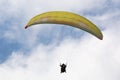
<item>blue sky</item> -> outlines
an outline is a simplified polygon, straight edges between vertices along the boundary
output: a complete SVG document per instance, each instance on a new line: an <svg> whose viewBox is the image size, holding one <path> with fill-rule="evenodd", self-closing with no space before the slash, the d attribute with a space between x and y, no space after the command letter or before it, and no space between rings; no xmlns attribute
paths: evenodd
<svg viewBox="0 0 120 80"><path fill-rule="evenodd" d="M71 1L62 0L58 1L54 0L41 0L37 1L29 0L15 0L17 1L9 0L1 0L0 3L0 31L0 80L42 80L40 79L46 80L50 79L54 80L58 79L85 80L120 80L120 68L119 70L120 64L120 44L119 46L120 36L119 38L120 32L120 5L119 7L120 1L118 0L69 0ZM86 32L75 28L63 25L49 24L43 25L37 25L26 30L24 28L29 19L38 14L48 11L56 11L54 10L61 11L68 11L76 13L83 16L87 18L96 24L101 30L104 36L103 40L98 40L97 38ZM60 62L68 62L67 73L60 75L59 70L60 69L59 65Z"/></svg>

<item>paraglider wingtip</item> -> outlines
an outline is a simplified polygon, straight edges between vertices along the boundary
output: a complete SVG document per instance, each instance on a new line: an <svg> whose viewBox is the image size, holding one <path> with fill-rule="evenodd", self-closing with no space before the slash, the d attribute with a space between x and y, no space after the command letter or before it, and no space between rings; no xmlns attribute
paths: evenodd
<svg viewBox="0 0 120 80"><path fill-rule="evenodd" d="M103 40L103 36L100 38L98 39Z"/></svg>
<svg viewBox="0 0 120 80"><path fill-rule="evenodd" d="M26 30L28 26L25 26L25 28Z"/></svg>
<svg viewBox="0 0 120 80"><path fill-rule="evenodd" d="M103 33L101 39L102 41L103 39Z"/></svg>
<svg viewBox="0 0 120 80"><path fill-rule="evenodd" d="M99 37L99 40L103 40L103 37Z"/></svg>

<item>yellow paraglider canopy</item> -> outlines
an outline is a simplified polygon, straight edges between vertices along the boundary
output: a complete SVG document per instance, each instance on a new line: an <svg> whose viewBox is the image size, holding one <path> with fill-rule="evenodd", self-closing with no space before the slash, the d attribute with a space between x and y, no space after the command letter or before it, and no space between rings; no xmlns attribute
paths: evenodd
<svg viewBox="0 0 120 80"><path fill-rule="evenodd" d="M59 24L70 25L70 26L78 28L88 32L95 36L101 40L103 39L103 35L99 28L94 24L90 21L84 17L77 14L71 12L59 11L49 11L51 12L46 12L38 15L32 18L28 23L25 28L25 29L33 25L40 24Z"/></svg>

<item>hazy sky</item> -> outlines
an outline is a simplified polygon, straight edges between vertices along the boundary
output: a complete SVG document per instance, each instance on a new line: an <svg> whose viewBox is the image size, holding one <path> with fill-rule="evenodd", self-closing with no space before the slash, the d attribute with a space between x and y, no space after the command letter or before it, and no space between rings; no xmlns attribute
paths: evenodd
<svg viewBox="0 0 120 80"><path fill-rule="evenodd" d="M68 0L70 1L64 0L39 0L35 1L31 0L0 0L0 80L120 80L120 24L120 0ZM24 28L29 19L38 14L48 11L57 11L68 11L76 13L85 17L90 20L94 23L99 27L103 34L103 40L100 40L90 34L86 32L69 26L50 24L42 25L38 25L30 28L26 30ZM63 74L60 74L60 70L59 63L67 63L67 73Z"/></svg>

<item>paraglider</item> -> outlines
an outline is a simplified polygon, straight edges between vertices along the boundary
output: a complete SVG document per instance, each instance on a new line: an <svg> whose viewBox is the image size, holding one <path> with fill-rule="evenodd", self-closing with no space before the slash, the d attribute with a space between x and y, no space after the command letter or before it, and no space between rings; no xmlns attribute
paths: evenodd
<svg viewBox="0 0 120 80"><path fill-rule="evenodd" d="M26 30L27 28L33 25L40 24L62 24L67 25L81 29L88 32L89 33L90 33L95 36L101 40L103 39L103 36L99 28L94 24L90 21L84 17L77 14L71 12L59 11L49 11L51 12L46 12L38 15L32 18L25 27Z"/></svg>
<svg viewBox="0 0 120 80"><path fill-rule="evenodd" d="M84 17L77 14L71 12L61 11L49 11L51 12L47 12L37 15L31 19L30 20L25 27L25 29L26 29L31 26L33 25L40 24L59 24L68 25L76 28L81 29L93 35L99 39L101 40L103 39L103 35L99 28L94 24L90 21ZM67 65L63 63L64 64L60 64L61 69L61 73L67 72L66 71L66 69Z"/></svg>
<svg viewBox="0 0 120 80"><path fill-rule="evenodd" d="M66 73L66 69L67 65L63 63L64 64L60 64L61 69L61 73L65 73L64 72Z"/></svg>

